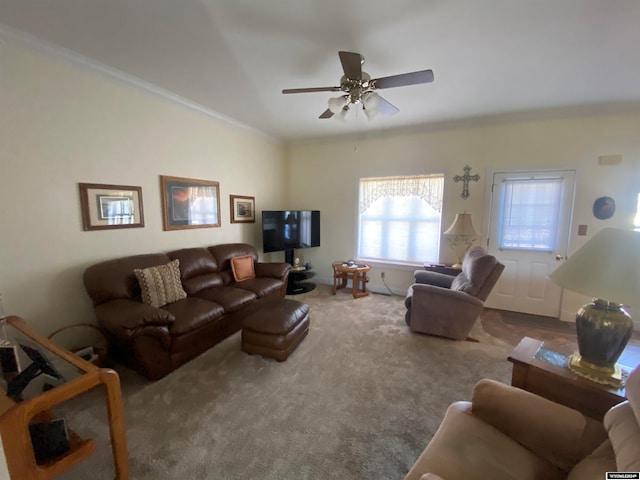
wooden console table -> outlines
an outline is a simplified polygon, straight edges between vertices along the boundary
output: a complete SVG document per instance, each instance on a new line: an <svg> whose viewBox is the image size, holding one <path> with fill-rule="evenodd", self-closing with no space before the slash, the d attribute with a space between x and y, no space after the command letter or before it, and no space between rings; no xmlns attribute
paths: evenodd
<svg viewBox="0 0 640 480"><path fill-rule="evenodd" d="M597 383L573 373L566 365L568 355L556 352L545 347L543 342L529 337L524 337L508 357L509 362L513 362L512 385L537 394L553 401L573 408L592 418L602 420L606 412L613 406L626 400L626 388L617 388ZM635 365L622 367L629 372Z"/></svg>
<svg viewBox="0 0 640 480"><path fill-rule="evenodd" d="M42 375L30 382L24 392L23 400L18 402L7 396L4 389L0 389L0 435L10 476L14 480L47 480L55 477L87 458L95 449L95 442L90 439L82 439L71 430L68 431L70 448L68 452L44 464L37 464L35 458L28 426L32 420L43 420L52 418L50 409L97 386L104 387L116 480L127 480L129 468L119 378L116 372L109 369L99 368L64 349L29 328L25 321L20 317L10 316L6 318L8 336L12 344L27 344L37 349L64 377L66 381L45 391L42 387ZM26 367L30 361L28 357L25 361L20 357L22 365ZM2 380L0 385L7 383Z"/></svg>
<svg viewBox="0 0 640 480"><path fill-rule="evenodd" d="M352 283L352 294L354 298L358 298L370 295L366 288L366 284L369 280L367 274L370 270L370 267L366 265L358 265L350 267L344 262L333 262L332 264L334 275L332 292L335 296L337 290L345 288L349 279ZM338 279L341 282L338 284Z"/></svg>

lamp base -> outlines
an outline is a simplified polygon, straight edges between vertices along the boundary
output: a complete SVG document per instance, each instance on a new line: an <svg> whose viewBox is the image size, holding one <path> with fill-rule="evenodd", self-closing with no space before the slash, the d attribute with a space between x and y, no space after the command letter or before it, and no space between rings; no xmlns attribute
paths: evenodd
<svg viewBox="0 0 640 480"><path fill-rule="evenodd" d="M569 357L567 365L570 370L578 375L598 383L609 385L616 388L622 388L625 384L625 379L626 375L623 375L623 371L617 363L612 367L604 367L598 366L584 360L579 353L575 353Z"/></svg>

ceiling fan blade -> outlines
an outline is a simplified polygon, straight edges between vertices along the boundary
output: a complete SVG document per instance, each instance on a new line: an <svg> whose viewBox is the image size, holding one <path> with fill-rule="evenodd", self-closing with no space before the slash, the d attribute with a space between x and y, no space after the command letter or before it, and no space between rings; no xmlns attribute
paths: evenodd
<svg viewBox="0 0 640 480"><path fill-rule="evenodd" d="M336 86L337 87L318 87L306 88L284 89L282 91L283 94L305 93L316 92L323 92L328 91L332 92L337 91L341 91L341 88Z"/></svg>
<svg viewBox="0 0 640 480"><path fill-rule="evenodd" d="M432 70L425 70L379 78L371 81L376 89L380 89L398 87L418 84L431 83L434 79L434 75Z"/></svg>
<svg viewBox="0 0 640 480"><path fill-rule="evenodd" d="M319 117L320 119L324 119L331 118L334 114L330 109L326 109Z"/></svg>
<svg viewBox="0 0 640 480"><path fill-rule="evenodd" d="M382 97L379 96L376 107L379 112L385 115L393 115L399 112L399 109L389 102Z"/></svg>
<svg viewBox="0 0 640 480"><path fill-rule="evenodd" d="M358 53L339 51L339 55L343 70L346 78L353 80L362 80L362 69L363 57Z"/></svg>

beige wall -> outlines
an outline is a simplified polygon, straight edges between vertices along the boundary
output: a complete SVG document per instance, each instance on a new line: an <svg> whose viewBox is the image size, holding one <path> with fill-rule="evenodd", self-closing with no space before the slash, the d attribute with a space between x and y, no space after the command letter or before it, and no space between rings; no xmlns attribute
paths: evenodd
<svg viewBox="0 0 640 480"><path fill-rule="evenodd" d="M576 168L578 173L571 251L576 249L584 239L576 236L577 223L588 224L590 236L604 226L628 226L633 215L640 168L640 115L608 115L431 130L324 141L289 147L285 153L282 147L264 137L224 123L74 65L0 42L0 221L2 236L0 251L0 292L7 312L24 316L45 334L62 325L94 319L81 279L84 268L93 262L125 255L243 240L261 246L259 224L229 224L229 194L255 195L258 210L286 208L322 210L322 247L297 251L303 262L311 261L320 281L330 283L332 260L355 258L357 185L359 177L442 172L446 174L443 229L447 228L458 211L471 211L476 227L484 232L487 177L497 169ZM222 228L162 232L159 174L218 180L221 185ZM144 193L145 228L95 232L82 232L77 182L141 185ZM413 267L373 266L371 288L384 292L379 273L384 269L391 289L402 294L411 282ZM597 221L591 214L592 201L600 195L614 196L619 209L610 221ZM451 180L468 163L482 178L471 186L471 198L460 199L461 185ZM598 155L623 154L622 165L598 166ZM564 310L572 312L582 299L568 295ZM453 260L443 243L441 261ZM269 254L266 260L281 260L281 254Z"/></svg>
<svg viewBox="0 0 640 480"><path fill-rule="evenodd" d="M229 224L229 194L256 196L256 208L283 208L286 197L286 174L283 147L263 136L231 126L184 107L104 77L65 61L25 50L18 46L0 42L0 163L0 243L0 289L6 312L26 317L40 332L47 333L62 325L94 320L90 303L82 285L82 274L86 266L98 261L136 253L159 252L184 247L209 245L226 242L246 241L261 247L260 220L254 224ZM222 227L164 232L162 226L159 175L170 175L220 181ZM146 227L133 229L86 232L82 230L78 188L79 182L142 186Z"/></svg>
<svg viewBox="0 0 640 480"><path fill-rule="evenodd" d="M335 260L356 257L356 208L358 179L362 177L443 172L446 176L442 229L448 228L457 212L470 212L477 229L484 233L487 227L486 197L487 183L492 171L510 169L573 168L577 170L574 218L570 241L570 252L581 245L586 237L577 237L577 224L587 224L590 237L604 226L627 227L631 225L640 182L634 170L640 159L640 115L604 115L599 116L519 122L481 126L454 127L394 136L382 135L375 138L354 138L297 145L289 148L290 204L297 208L311 208L322 210L322 244L320 248L299 251L314 265L320 279L328 283L332 276L330 264ZM411 282L414 267L373 266L370 285L373 290L385 291L379 273L384 269L387 283L396 293L404 293ZM605 221L595 219L591 212L593 201L602 194L612 196L617 203L617 212L612 219ZM472 167L471 174L479 173L480 181L470 184L471 196L465 200L460 197L462 185L453 181L452 176L462 173L466 163ZM621 153L623 161L620 165L599 166L598 156ZM584 303L568 294L563 308L572 315L575 310L572 305ZM454 260L445 242L441 242L441 261L448 262Z"/></svg>

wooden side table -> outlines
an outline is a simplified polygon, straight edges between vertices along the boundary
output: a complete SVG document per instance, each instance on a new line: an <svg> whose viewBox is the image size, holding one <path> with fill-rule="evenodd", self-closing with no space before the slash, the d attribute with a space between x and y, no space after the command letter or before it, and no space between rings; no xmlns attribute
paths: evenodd
<svg viewBox="0 0 640 480"><path fill-rule="evenodd" d="M127 480L129 476L129 464L119 377L114 370L99 368L64 349L32 330L21 317L10 316L6 318L8 335L12 342L35 347L47 361L63 374L66 382L51 388L45 388L46 380L42 374L31 380L24 390L22 402L5 395L5 389L0 387L0 440L3 444L8 471L12 479L31 480L47 480L55 478L91 455L96 447L94 440L81 438L69 429L69 451L58 457L43 464L37 464L28 426L31 420L38 421L52 419L50 409L96 387L103 386L100 390L105 400L116 480Z"/></svg>
<svg viewBox="0 0 640 480"><path fill-rule="evenodd" d="M543 342L529 337L524 337L508 357L509 361L513 363L512 380L512 385L521 388L577 410L590 417L601 421L608 410L613 406L626 400L626 388L617 388L595 382L577 375L567 368L566 363L569 356L556 352L545 347ZM625 366L622 368L628 372L633 368Z"/></svg>
<svg viewBox="0 0 640 480"><path fill-rule="evenodd" d="M355 299L369 295L369 293L366 288L366 284L369 280L367 274L370 270L370 267L366 265L357 265L353 267L348 267L346 263L338 261L332 263L334 275L332 293L335 295L338 290L346 287L349 279L352 283L352 294ZM338 279L341 282L338 284Z"/></svg>

